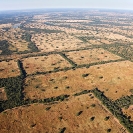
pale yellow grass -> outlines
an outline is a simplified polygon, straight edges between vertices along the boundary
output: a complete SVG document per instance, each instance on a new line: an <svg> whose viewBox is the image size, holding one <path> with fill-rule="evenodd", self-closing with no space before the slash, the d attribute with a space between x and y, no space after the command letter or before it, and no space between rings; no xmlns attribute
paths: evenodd
<svg viewBox="0 0 133 133"><path fill-rule="evenodd" d="M8 62L4 61L0 62L0 78L6 78L11 77L15 77L20 75L20 72L18 67L17 62L16 62L13 60L12 60Z"/></svg>
<svg viewBox="0 0 133 133"><path fill-rule="evenodd" d="M97 62L104 61L115 60L120 59L122 58L109 52L101 48L97 48L99 49L92 49L79 51L71 52L66 53L66 54L68 57L69 58L73 60L73 61L79 65L83 64L87 64Z"/></svg>
<svg viewBox="0 0 133 133"><path fill-rule="evenodd" d="M60 69L66 67L71 67L71 65L63 58L59 55L55 54L51 54L53 55L43 56L33 57L25 58L23 61L24 69L26 70L27 74L30 74L38 72L42 72L51 71L55 69Z"/></svg>
<svg viewBox="0 0 133 133"><path fill-rule="evenodd" d="M24 89L25 99L29 98L32 99L42 99L46 98L60 95L65 94L72 94L78 91L82 91L87 89L91 90L97 87L99 89L104 92L107 97L114 100L118 99L123 96L131 95L130 91L133 87L133 63L132 63L128 61L121 61L123 62L107 63L109 64L99 65L93 66L87 69L88 68L81 68L79 69L66 71L43 75L39 75L26 78ZM83 74L88 74L88 76L83 78Z"/></svg>
<svg viewBox="0 0 133 133"><path fill-rule="evenodd" d="M83 96L73 97L70 100L62 102L57 104L51 105L37 104L33 104L28 106L15 108L10 110L4 111L4 112L0 114L0 132L8 133L9 131L12 133L24 132L26 133L30 132L34 133L39 132L57 133L61 131L64 127L66 128L65 133L70 133L74 132L79 133L88 133L86 132L92 133L96 132L97 133L107 133L107 129L111 129L111 133L121 133L124 129L105 108L101 105L99 101L95 98L91 99L92 96L84 95ZM91 117L94 117L94 121L90 121ZM108 117L109 115L109 120L105 121L105 118ZM52 107L48 110L46 110L47 107ZM90 106L95 103L95 107ZM76 115L81 111L82 111L80 115Z"/></svg>

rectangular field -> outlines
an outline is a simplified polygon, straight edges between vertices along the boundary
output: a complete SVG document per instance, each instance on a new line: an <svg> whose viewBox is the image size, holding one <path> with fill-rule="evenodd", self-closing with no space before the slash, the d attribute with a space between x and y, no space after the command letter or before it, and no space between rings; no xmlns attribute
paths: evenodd
<svg viewBox="0 0 133 133"><path fill-rule="evenodd" d="M99 48L97 49L81 50L80 51L70 52L65 53L67 56L69 58L77 64L80 65L84 64L88 64L98 62L104 61L115 60L120 59L122 58L109 52L101 48Z"/></svg>
<svg viewBox="0 0 133 133"><path fill-rule="evenodd" d="M27 77L25 83L24 89L25 99L42 99L63 94L72 94L78 91L89 90L93 90L91 89L97 88L102 91L104 91L104 94L109 98L114 100L118 99L123 96L131 95L130 91L133 87L133 74L132 76L133 70L133 63L128 61L123 61L119 62L109 63L108 64L92 66L89 68L80 68L75 70L71 70L59 72L43 75L39 75ZM124 76L127 75L129 76Z"/></svg>
<svg viewBox="0 0 133 133"><path fill-rule="evenodd" d="M53 55L43 56L31 57L23 59L23 63L24 69L25 69L27 74L30 74L40 72L44 72L51 71L67 67L71 67L71 65L63 58L59 55L57 54L51 54Z"/></svg>
<svg viewBox="0 0 133 133"><path fill-rule="evenodd" d="M9 61L4 61L0 62L0 78L6 78L11 77L15 77L20 75L20 71L18 67L17 62L13 61L15 60L11 60Z"/></svg>
<svg viewBox="0 0 133 133"><path fill-rule="evenodd" d="M62 131L63 130L67 133L73 133L71 132L78 133L87 133L89 130L89 133L108 133L106 132L110 131L113 133L127 133L125 129L119 123L117 119L115 119L113 115L105 109L97 99L90 92L89 96L88 94L70 98L68 101L64 101L57 104L51 105L37 104L33 104L28 106L16 108L12 109L0 114L0 120L1 126L4 128L0 128L0 132L4 132L7 133L10 129L10 132L14 132L19 130L23 132L42 132L57 133ZM9 125L11 126L6 126Z"/></svg>
<svg viewBox="0 0 133 133"><path fill-rule="evenodd" d="M57 50L55 51L68 50L75 49L91 45L88 43L89 44L85 44L80 40L75 37L65 33L52 33L50 34L46 33L48 34L40 33L42 34L37 34L33 35L32 40L33 41L35 42L37 47L38 47L39 50L46 52L50 51L54 51Z"/></svg>

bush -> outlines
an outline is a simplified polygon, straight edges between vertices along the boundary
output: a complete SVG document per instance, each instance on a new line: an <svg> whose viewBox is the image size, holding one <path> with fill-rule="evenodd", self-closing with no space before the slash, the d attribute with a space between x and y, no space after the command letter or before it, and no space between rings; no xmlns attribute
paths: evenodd
<svg viewBox="0 0 133 133"><path fill-rule="evenodd" d="M81 115L83 111L79 111L76 115L77 116Z"/></svg>
<svg viewBox="0 0 133 133"><path fill-rule="evenodd" d="M91 117L90 120L90 121L94 121L95 117Z"/></svg>
<svg viewBox="0 0 133 133"><path fill-rule="evenodd" d="M82 77L86 77L90 75L88 74L83 74Z"/></svg>
<svg viewBox="0 0 133 133"><path fill-rule="evenodd" d="M106 116L104 120L107 121L110 117L108 115L107 118Z"/></svg>
<svg viewBox="0 0 133 133"><path fill-rule="evenodd" d="M107 132L111 132L111 129L107 129Z"/></svg>

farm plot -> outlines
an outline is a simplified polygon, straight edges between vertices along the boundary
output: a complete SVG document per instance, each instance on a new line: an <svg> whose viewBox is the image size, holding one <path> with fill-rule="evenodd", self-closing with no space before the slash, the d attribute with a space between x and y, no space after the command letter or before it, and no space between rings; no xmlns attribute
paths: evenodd
<svg viewBox="0 0 133 133"><path fill-rule="evenodd" d="M75 132L80 133L87 133L85 132L94 133L94 132L101 133L108 133L106 132L121 133L121 132L126 133L124 129L119 123L113 116L113 115L108 112L94 96L90 93L91 94L81 95L77 97L73 97L67 101L61 102L57 104L51 105L38 104L34 104L17 108L15 108L11 110L4 111L4 112L0 114L0 132L4 132L6 133L10 131L11 132L45 132L55 133L65 131L65 133Z"/></svg>
<svg viewBox="0 0 133 133"><path fill-rule="evenodd" d="M0 88L0 101L8 100L7 99L6 93L4 89L4 88Z"/></svg>
<svg viewBox="0 0 133 133"><path fill-rule="evenodd" d="M115 60L120 59L122 58L109 52L101 48L99 48L97 49L81 50L82 51L69 52L65 53L68 57L69 58L75 62L76 64L80 65L84 64L88 64L98 62L104 61Z"/></svg>
<svg viewBox="0 0 133 133"><path fill-rule="evenodd" d="M39 50L47 52L50 51L57 51L68 50L75 49L87 46L90 46L89 42L88 44L84 44L83 41L80 40L75 37L65 33L57 33L45 34L41 33L43 34L36 34L32 37L32 41L34 41Z"/></svg>
<svg viewBox="0 0 133 133"><path fill-rule="evenodd" d="M11 77L15 77L20 75L20 71L18 67L17 62L13 61L15 60L9 60L11 61L6 62L8 61L4 61L0 62L0 78L6 78Z"/></svg>
<svg viewBox="0 0 133 133"><path fill-rule="evenodd" d="M131 95L130 91L133 87L133 67L132 69L133 64L132 62L126 61L122 61L120 62L110 63L102 65L91 66L90 68L79 68L75 70L71 70L59 72L43 75L39 75L27 77L25 83L24 87L24 91L25 99L42 99L46 98L60 95L64 94L68 94L69 95L74 93L78 91L89 90L91 90L95 88L99 88L99 90L104 91L104 94L109 98L114 100L118 99L123 96Z"/></svg>
<svg viewBox="0 0 133 133"><path fill-rule="evenodd" d="M24 69L25 69L27 74L31 74L39 72L43 72L52 71L67 67L71 67L71 65L64 59L59 55L57 54L51 54L53 55L43 56L31 57L23 59L23 61Z"/></svg>
<svg viewBox="0 0 133 133"><path fill-rule="evenodd" d="M83 73L87 73L87 69L78 69L74 70L64 71L60 72L43 75L39 75L27 77L25 81L24 90L25 99L42 99L55 96L55 97L59 95L65 94L69 94L69 95L78 91L81 91L87 89L91 89L90 86L82 76Z"/></svg>

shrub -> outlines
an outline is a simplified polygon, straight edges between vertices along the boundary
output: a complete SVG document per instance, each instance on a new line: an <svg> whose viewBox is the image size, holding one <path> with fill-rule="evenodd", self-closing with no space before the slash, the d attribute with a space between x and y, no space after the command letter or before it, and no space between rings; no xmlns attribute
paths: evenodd
<svg viewBox="0 0 133 133"><path fill-rule="evenodd" d="M78 116L82 114L83 111L79 111L76 115Z"/></svg>
<svg viewBox="0 0 133 133"><path fill-rule="evenodd" d="M64 133L66 129L66 127L65 127L61 129L59 133Z"/></svg>
<svg viewBox="0 0 133 133"><path fill-rule="evenodd" d="M107 129L107 132L111 132L111 129Z"/></svg>
<svg viewBox="0 0 133 133"><path fill-rule="evenodd" d="M104 120L107 121L110 117L108 115L107 118L106 116Z"/></svg>
<svg viewBox="0 0 133 133"><path fill-rule="evenodd" d="M83 74L82 77L86 77L90 75L88 74Z"/></svg>
<svg viewBox="0 0 133 133"><path fill-rule="evenodd" d="M90 121L92 121L96 118L94 116L90 118Z"/></svg>
<svg viewBox="0 0 133 133"><path fill-rule="evenodd" d="M46 111L50 110L51 107L48 107L44 110L48 110Z"/></svg>

